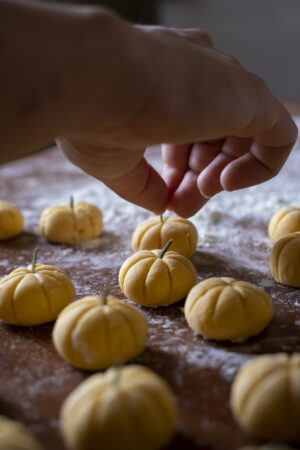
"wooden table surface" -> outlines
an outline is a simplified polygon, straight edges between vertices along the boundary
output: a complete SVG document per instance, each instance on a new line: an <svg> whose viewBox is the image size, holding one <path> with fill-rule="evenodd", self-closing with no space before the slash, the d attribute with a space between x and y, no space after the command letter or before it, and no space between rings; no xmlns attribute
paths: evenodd
<svg viewBox="0 0 300 450"><path fill-rule="evenodd" d="M243 343L219 343L204 340L189 329L183 315L183 302L164 308L151 309L141 308L149 321L149 339L146 349L135 361L151 368L166 379L174 391L180 412L178 432L168 449L236 449L246 444L260 442L247 435L237 426L230 411L229 398L231 383L238 368L253 356L264 353L289 352L300 351L300 291L279 285L273 281L268 269L268 261L271 245L266 232L269 218L281 205L299 203L299 187L300 153L297 147L279 178L258 187L233 193L223 193L212 199L202 211L192 219L199 230L199 245L192 260L197 269L199 280L212 276L228 276L253 282L266 289L274 301L274 316L269 326L262 334ZM39 248L39 262L56 265L68 272L76 287L76 298L101 292L105 284L109 283L113 294L124 298L117 281L119 266L131 254L130 243L131 235L138 223L149 216L147 212L132 206L108 191L106 187L86 175L66 161L59 151L54 149L7 164L0 168L1 198L17 204L24 213L26 220L25 231L18 237L0 244L0 276L4 276L17 267L30 264L33 247ZM56 354L51 338L52 324L30 327L13 327L0 322L0 413L21 421L28 426L48 450L64 450L59 425L59 411L64 398L89 374L73 368ZM98 205L103 210L105 231L98 239L73 246L51 244L39 235L38 224L41 211L47 206L66 202L72 193L76 200L86 200ZM157 150L149 151L149 158L159 169L160 163ZM290 105L295 114L300 111L299 104Z"/></svg>

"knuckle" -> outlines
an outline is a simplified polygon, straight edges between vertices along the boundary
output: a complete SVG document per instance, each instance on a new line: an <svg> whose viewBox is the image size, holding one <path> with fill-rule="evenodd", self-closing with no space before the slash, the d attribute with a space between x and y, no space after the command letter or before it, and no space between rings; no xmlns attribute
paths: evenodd
<svg viewBox="0 0 300 450"><path fill-rule="evenodd" d="M222 53L223 57L227 60L235 65L240 66L241 66L241 65L237 58L236 59L233 55L223 52Z"/></svg>
<svg viewBox="0 0 300 450"><path fill-rule="evenodd" d="M248 72L251 82L255 90L259 92L266 91L268 91L266 84L264 80L258 76L250 72Z"/></svg>
<svg viewBox="0 0 300 450"><path fill-rule="evenodd" d="M204 30L200 29L198 31L199 38L211 45L215 45L213 43L213 40L209 33Z"/></svg>
<svg viewBox="0 0 300 450"><path fill-rule="evenodd" d="M215 46L212 38L209 33L202 29L196 28L188 28L183 30L184 35L190 40L196 42L203 42L211 46Z"/></svg>

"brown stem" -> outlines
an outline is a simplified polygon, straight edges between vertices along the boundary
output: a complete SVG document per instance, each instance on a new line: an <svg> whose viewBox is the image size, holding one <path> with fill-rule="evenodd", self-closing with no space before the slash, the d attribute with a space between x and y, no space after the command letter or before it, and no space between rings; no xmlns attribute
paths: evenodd
<svg viewBox="0 0 300 450"><path fill-rule="evenodd" d="M163 214L161 214L160 217L160 221L163 225L164 221L163 218Z"/></svg>
<svg viewBox="0 0 300 450"><path fill-rule="evenodd" d="M32 263L32 267L31 272L34 273L35 273L35 270L37 258L37 253L38 251L36 247L33 252Z"/></svg>
<svg viewBox="0 0 300 450"><path fill-rule="evenodd" d="M167 252L173 241L173 239L170 239L168 242L161 251L158 257L161 259L162 259L166 252Z"/></svg>
<svg viewBox="0 0 300 450"><path fill-rule="evenodd" d="M113 374L115 375L113 381L115 385L118 385L121 377L121 371L124 366L124 364L122 362L118 363L118 362L114 365L113 369L115 373Z"/></svg>
<svg viewBox="0 0 300 450"><path fill-rule="evenodd" d="M74 199L72 195L70 197L70 206L72 210L74 207Z"/></svg>
<svg viewBox="0 0 300 450"><path fill-rule="evenodd" d="M107 298L109 291L109 286L106 284L103 291L102 298L102 303L103 305L107 305Z"/></svg>

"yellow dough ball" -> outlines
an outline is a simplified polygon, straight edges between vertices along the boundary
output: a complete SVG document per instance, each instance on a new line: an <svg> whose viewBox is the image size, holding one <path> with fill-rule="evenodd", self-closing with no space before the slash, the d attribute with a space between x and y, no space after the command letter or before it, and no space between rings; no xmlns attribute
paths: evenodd
<svg viewBox="0 0 300 450"><path fill-rule="evenodd" d="M143 222L137 226L132 238L132 247L135 252L139 250L151 250L163 248L171 238L173 241L170 250L177 251L184 256L189 257L195 252L197 246L198 236L197 230L191 221L177 216L171 216L162 218L162 216L157 216Z"/></svg>
<svg viewBox="0 0 300 450"><path fill-rule="evenodd" d="M18 235L22 232L24 225L24 218L21 212L18 207L6 201L0 200L0 240L4 240L9 239Z"/></svg>
<svg viewBox="0 0 300 450"><path fill-rule="evenodd" d="M75 450L111 450L115 449L132 450L155 450L166 446L174 434L177 420L177 411L171 390L163 379L147 368L136 365L132 365L120 369L112 368L106 372L93 375L76 388L64 402L61 413L62 430L66 444Z"/></svg>
<svg viewBox="0 0 300 450"><path fill-rule="evenodd" d="M185 305L184 311L186 319L190 327L199 334L210 339L223 340L231 340L244 339L258 334L267 326L271 319L273 309L271 299L267 293L253 284L246 282L224 277L225 278L210 278L199 283L189 292Z"/></svg>
<svg viewBox="0 0 300 450"><path fill-rule="evenodd" d="M119 274L119 284L125 296L139 304L146 306L162 306L171 304L185 298L191 288L196 284L197 278L196 270L192 263L185 257L177 252L173 251L167 251L170 241L163 250L143 250L135 253L126 260L121 267Z"/></svg>
<svg viewBox="0 0 300 450"><path fill-rule="evenodd" d="M53 332L53 342L59 354L70 363L79 368L89 370L101 370L116 364L127 362L143 351L147 340L148 328L147 321L143 314L134 307L116 298L105 293L104 297L88 296L67 306L60 314L55 324Z"/></svg>
<svg viewBox="0 0 300 450"><path fill-rule="evenodd" d="M281 354L259 356L253 359L243 367L239 371L232 386L231 395L231 405L233 413L238 423L248 432L258 437L287 442L300 443L300 353L290 356L281 352Z"/></svg>
<svg viewBox="0 0 300 450"><path fill-rule="evenodd" d="M59 243L72 244L78 242L95 238L101 234L103 230L102 213L99 208L86 202L80 202L73 204L72 199L70 204L49 207L44 210L40 219L40 232L47 240Z"/></svg>
<svg viewBox="0 0 300 450"><path fill-rule="evenodd" d="M72 301L75 296L75 289L70 279L64 271L56 267L50 265L38 264L34 262L31 266L16 269L0 281L0 319L10 324L22 326L28 326L41 324L55 320L59 313L66 305Z"/></svg>
<svg viewBox="0 0 300 450"><path fill-rule="evenodd" d="M270 221L268 229L269 236L274 242L280 239L288 234L296 232L300 232L300 207L289 206L285 206L275 213L275 214Z"/></svg>
<svg viewBox="0 0 300 450"><path fill-rule="evenodd" d="M271 273L274 279L281 284L293 287L300 287L300 233L292 233L282 238L275 243L271 251L270 258L270 263Z"/></svg>
<svg viewBox="0 0 300 450"><path fill-rule="evenodd" d="M0 416L0 450L43 450L42 446L31 434L23 425L15 421L13 421L5 417Z"/></svg>

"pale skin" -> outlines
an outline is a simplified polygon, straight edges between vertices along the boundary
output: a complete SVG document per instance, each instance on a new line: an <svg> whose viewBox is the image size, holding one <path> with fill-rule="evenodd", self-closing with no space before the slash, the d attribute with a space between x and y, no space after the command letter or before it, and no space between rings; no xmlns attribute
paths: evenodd
<svg viewBox="0 0 300 450"><path fill-rule="evenodd" d="M223 190L231 191L264 182L277 174L285 162L296 140L297 130L289 114L261 80L247 71L233 58L216 49L209 35L202 30L133 26L106 9L78 7L0 0L0 52L1 60L0 83L0 122L1 138L0 163L15 158L56 138L58 145L69 159L83 170L101 181L125 199L156 213L162 213L167 207L185 218L195 214L209 198ZM147 146L164 143L162 153L164 167L162 177L143 158Z"/></svg>

